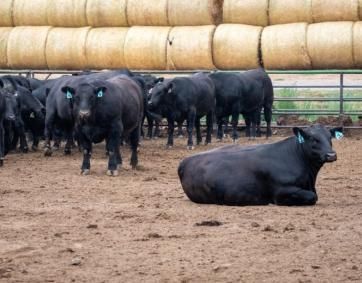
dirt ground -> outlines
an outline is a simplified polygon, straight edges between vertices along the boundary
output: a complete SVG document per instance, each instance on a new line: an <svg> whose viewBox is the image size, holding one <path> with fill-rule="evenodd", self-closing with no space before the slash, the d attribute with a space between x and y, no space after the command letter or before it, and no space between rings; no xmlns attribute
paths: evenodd
<svg viewBox="0 0 362 283"><path fill-rule="evenodd" d="M212 205L198 205L189 201L183 192L178 179L176 169L181 159L194 153L222 145L216 142L211 146L199 146L192 152L186 150L186 139L178 139L173 150L165 150L164 139L143 142L139 157L141 168L134 172L128 165L130 154L128 149L122 149L125 164L117 178L105 177L106 161L103 144L96 147L92 162L92 175L84 177L79 175L81 158L78 152L71 156L63 156L61 151L50 158L43 157L41 152L26 154L14 154L7 156L4 167L0 169L0 282L354 282L362 282L362 142L359 136L353 136L334 143L339 161L325 166L320 173L317 185L320 200L315 207L278 207L273 205L262 207L227 207ZM242 137L240 144L250 144ZM266 139L258 139L257 143L264 143ZM273 137L274 142L282 137Z"/></svg>

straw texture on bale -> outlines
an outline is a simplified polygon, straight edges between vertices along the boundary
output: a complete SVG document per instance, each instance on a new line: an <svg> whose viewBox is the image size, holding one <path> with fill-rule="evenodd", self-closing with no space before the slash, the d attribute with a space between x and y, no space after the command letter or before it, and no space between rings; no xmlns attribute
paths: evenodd
<svg viewBox="0 0 362 283"><path fill-rule="evenodd" d="M213 57L215 66L219 69L250 69L259 67L260 63L259 56L259 45L262 27L253 26L237 24L225 24L217 26L213 40Z"/></svg>
<svg viewBox="0 0 362 283"><path fill-rule="evenodd" d="M251 25L260 26L268 26L268 0L224 0L223 13L223 23L235 23Z"/></svg>
<svg viewBox="0 0 362 283"><path fill-rule="evenodd" d="M213 38L215 30L215 26L211 25L206 26L189 27L173 27L169 36L169 40L167 51L168 69L182 70L189 69L215 69L213 62L212 46L213 42Z"/></svg>
<svg viewBox="0 0 362 283"><path fill-rule="evenodd" d="M117 27L128 26L127 22L126 13L126 8L127 0L88 0L87 3L86 12L88 25L96 27Z"/></svg>
<svg viewBox="0 0 362 283"><path fill-rule="evenodd" d="M168 26L167 14L167 10L168 0L128 0L126 9L127 13L127 21L130 26Z"/></svg>
<svg viewBox="0 0 362 283"><path fill-rule="evenodd" d="M1 0L0 11L0 27L4 27L13 26L12 13L13 1L15 0Z"/></svg>
<svg viewBox="0 0 362 283"><path fill-rule="evenodd" d="M354 66L357 68L362 68L362 22L357 22L354 24L353 33L353 46L354 62Z"/></svg>
<svg viewBox="0 0 362 283"><path fill-rule="evenodd" d="M269 5L269 24L273 25L290 23L303 22L312 23L312 0L270 0Z"/></svg>
<svg viewBox="0 0 362 283"><path fill-rule="evenodd" d="M87 26L86 13L86 4L87 0L58 0L54 1L49 1L47 16L49 25L57 27L80 27Z"/></svg>
<svg viewBox="0 0 362 283"><path fill-rule="evenodd" d="M87 36L90 29L88 26L83 28L53 28L49 33L46 48L46 57L49 69L63 69L67 70L76 69L82 69L86 68L87 62L85 48Z"/></svg>
<svg viewBox="0 0 362 283"><path fill-rule="evenodd" d="M106 69L125 68L126 66L124 56L124 45L128 29L128 28L115 28L97 28L90 30L87 37L86 46L87 68L92 69Z"/></svg>
<svg viewBox="0 0 362 283"><path fill-rule="evenodd" d="M13 5L13 22L15 26L44 26L48 25L47 18L47 14L48 0L14 0Z"/></svg>
<svg viewBox="0 0 362 283"><path fill-rule="evenodd" d="M45 50L47 39L48 34L52 27L43 26L41 27L17 27L13 28L9 35L7 49L7 55L8 65L10 68L19 69L23 68L32 69L47 69L47 64L45 54Z"/></svg>
<svg viewBox="0 0 362 283"><path fill-rule="evenodd" d="M264 67L268 69L311 69L311 61L308 54L307 47L307 35L308 25L305 23L294 23L292 24L288 24L269 26L263 29L261 44L262 55Z"/></svg>
<svg viewBox="0 0 362 283"><path fill-rule="evenodd" d="M7 48L8 38L12 29L13 28L7 27L0 27L0 68L7 68Z"/></svg>
<svg viewBox="0 0 362 283"><path fill-rule="evenodd" d="M333 21L358 21L359 15L358 16L359 9L359 5L358 0L312 0L312 11L313 21L316 23L320 22Z"/></svg>
<svg viewBox="0 0 362 283"><path fill-rule="evenodd" d="M318 69L345 68L349 68L353 67L353 57L352 44L353 34L352 36L353 28L353 22L330 22L326 23L320 23L309 25L308 29L307 40L308 53L311 59L313 68Z"/></svg>
<svg viewBox="0 0 362 283"><path fill-rule="evenodd" d="M127 66L130 69L137 69L162 70L166 68L167 60L167 43L170 30L170 27L132 27L128 31L124 48L124 54Z"/></svg>
<svg viewBox="0 0 362 283"><path fill-rule="evenodd" d="M168 0L168 18L170 26L186 26L209 25L216 25L222 22L222 0L194 0L190 2L188 1L172 0Z"/></svg>

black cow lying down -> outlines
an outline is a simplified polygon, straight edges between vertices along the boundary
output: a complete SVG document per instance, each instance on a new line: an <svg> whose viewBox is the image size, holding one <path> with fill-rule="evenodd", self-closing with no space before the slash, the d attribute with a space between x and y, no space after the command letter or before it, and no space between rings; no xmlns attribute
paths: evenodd
<svg viewBox="0 0 362 283"><path fill-rule="evenodd" d="M331 137L339 139L343 136L341 127L328 130L323 125L314 125L306 129L294 128L295 137L290 137L282 141L270 144L250 146L245 147L236 145L223 147L186 158L180 164L178 171L184 192L193 202L209 204L230 205L266 205L272 203L279 205L314 205L318 199L315 186L317 175L324 163L336 161L337 157L336 153L332 148Z"/></svg>

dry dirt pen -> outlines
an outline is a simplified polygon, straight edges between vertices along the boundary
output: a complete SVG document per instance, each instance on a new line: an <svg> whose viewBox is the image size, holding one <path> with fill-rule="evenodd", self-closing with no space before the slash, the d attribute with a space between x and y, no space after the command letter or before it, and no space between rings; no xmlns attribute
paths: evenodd
<svg viewBox="0 0 362 283"><path fill-rule="evenodd" d="M198 146L194 152L186 151L186 139L177 139L173 150L165 150L165 138L141 142L139 170L133 171L128 164L130 152L127 148L122 148L125 164L116 178L105 177L106 160L103 144L96 146L92 162L92 175L85 177L79 175L81 156L77 151L71 156L64 156L60 150L50 159L43 157L42 152L7 155L5 166L0 171L0 282L354 282L360 282L362 277L362 198L361 185L362 142L357 134L334 143L339 160L322 168L317 185L320 200L316 206L302 208L269 206L261 207L232 207L194 204L186 198L179 183L176 170L180 160L190 154L230 143L230 139L207 146ZM260 137L255 143L275 142L283 137L275 136L269 142ZM240 138L239 144L251 144L244 138Z"/></svg>

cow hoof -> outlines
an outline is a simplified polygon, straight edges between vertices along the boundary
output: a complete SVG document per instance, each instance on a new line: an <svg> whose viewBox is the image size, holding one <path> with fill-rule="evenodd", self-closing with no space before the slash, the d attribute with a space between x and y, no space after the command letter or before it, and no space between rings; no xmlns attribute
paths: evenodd
<svg viewBox="0 0 362 283"><path fill-rule="evenodd" d="M194 146L188 146L187 149L190 150L194 150Z"/></svg>
<svg viewBox="0 0 362 283"><path fill-rule="evenodd" d="M180 139L184 138L184 136L182 135L178 135L177 138Z"/></svg>
<svg viewBox="0 0 362 283"><path fill-rule="evenodd" d="M0 167L3 167L4 163L4 160L2 159L0 159Z"/></svg>
<svg viewBox="0 0 362 283"><path fill-rule="evenodd" d="M44 152L44 156L48 157L52 156L52 150L50 148L46 148Z"/></svg>
<svg viewBox="0 0 362 283"><path fill-rule="evenodd" d="M37 152L38 150L38 146L34 146L33 144L32 149L32 151Z"/></svg>
<svg viewBox="0 0 362 283"><path fill-rule="evenodd" d="M222 141L222 140L223 139L219 138L215 140L219 143L223 142Z"/></svg>
<svg viewBox="0 0 362 283"><path fill-rule="evenodd" d="M81 175L85 176L90 175L90 169L82 169L81 174Z"/></svg>
<svg viewBox="0 0 362 283"><path fill-rule="evenodd" d="M22 147L22 152L24 153L28 153L29 150L28 147L24 147L23 149Z"/></svg>
<svg viewBox="0 0 362 283"><path fill-rule="evenodd" d="M71 149L67 148L69 149L64 149L64 155L71 155Z"/></svg>
<svg viewBox="0 0 362 283"><path fill-rule="evenodd" d="M237 144L238 140L236 139L234 139L233 142L233 144Z"/></svg>
<svg viewBox="0 0 362 283"><path fill-rule="evenodd" d="M58 151L59 150L59 146L55 145L51 148L55 151Z"/></svg>
<svg viewBox="0 0 362 283"><path fill-rule="evenodd" d="M166 149L172 149L173 147L173 145L166 145Z"/></svg>
<svg viewBox="0 0 362 283"><path fill-rule="evenodd" d="M114 177L119 176L119 172L116 168L116 170L107 170L106 175L112 177Z"/></svg>
<svg viewBox="0 0 362 283"><path fill-rule="evenodd" d="M160 137L156 136L151 139L155 140L158 140L159 138Z"/></svg>

